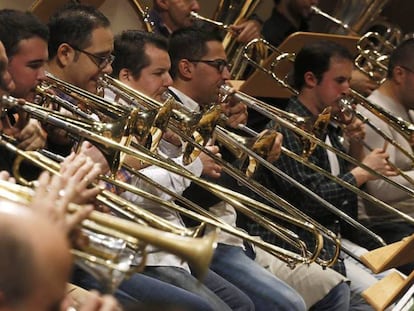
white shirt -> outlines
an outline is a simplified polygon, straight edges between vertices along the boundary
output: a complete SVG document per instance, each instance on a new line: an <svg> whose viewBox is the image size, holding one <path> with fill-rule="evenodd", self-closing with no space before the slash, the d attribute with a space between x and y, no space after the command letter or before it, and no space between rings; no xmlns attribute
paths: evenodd
<svg viewBox="0 0 414 311"><path fill-rule="evenodd" d="M367 192L375 197L414 217L414 199L410 198L407 193L395 187L382 179L371 181L366 183ZM367 98L374 104L381 107L396 117L400 117L406 121L411 122L407 109L402 105L396 102L391 98L384 95L376 90ZM412 148L406 139L388 124L364 108L360 105L356 108L387 135L395 140L405 149L412 153ZM388 144L386 151L389 155L389 160L413 179L414 177L414 171L412 165L412 160L401 152L393 144ZM370 207L369 202L364 202L366 207L366 212L371 220L401 221L401 219L379 208ZM364 141L372 148L383 148L385 140L369 126L366 126L366 136ZM411 188L414 186L401 176L389 177L396 182Z"/></svg>

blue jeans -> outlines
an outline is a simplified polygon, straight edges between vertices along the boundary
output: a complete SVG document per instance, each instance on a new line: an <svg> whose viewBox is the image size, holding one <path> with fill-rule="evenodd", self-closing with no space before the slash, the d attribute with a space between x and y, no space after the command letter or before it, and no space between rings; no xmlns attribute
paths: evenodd
<svg viewBox="0 0 414 311"><path fill-rule="evenodd" d="M114 295L123 306L133 305L139 302L146 304L168 305L169 307L173 306L178 308L182 308L187 311L197 311L201 310L206 311L213 311L206 300L194 294L172 285L147 276L142 274L136 273L129 278L123 281L115 292ZM73 279L73 283L83 288L90 290L94 289L102 292L103 287L101 283L96 280L92 275L78 268L75 268Z"/></svg>
<svg viewBox="0 0 414 311"><path fill-rule="evenodd" d="M184 289L205 298L215 311L227 311L231 310L236 311L253 311L254 307L252 301L241 290L212 271L210 269L201 283L185 270L177 267L161 266L147 266L144 271L145 274Z"/></svg>
<svg viewBox="0 0 414 311"><path fill-rule="evenodd" d="M249 257L246 254L241 247L232 246L224 244L219 244L215 252L211 266L211 269L239 288L250 297L254 304L256 311L281 310L293 311L298 310L306 310L305 304L301 296L291 287L280 280Z"/></svg>

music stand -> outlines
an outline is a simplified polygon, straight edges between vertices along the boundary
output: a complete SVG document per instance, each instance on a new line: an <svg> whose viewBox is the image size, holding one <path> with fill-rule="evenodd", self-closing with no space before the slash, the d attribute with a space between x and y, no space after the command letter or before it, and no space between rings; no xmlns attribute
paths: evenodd
<svg viewBox="0 0 414 311"><path fill-rule="evenodd" d="M400 241L375 249L360 256L362 262L375 273L379 273L389 269L397 267L414 262L414 234ZM414 271L406 278L397 272L393 272L363 292L362 295L376 310L384 310L390 305L403 295L414 282Z"/></svg>
<svg viewBox="0 0 414 311"><path fill-rule="evenodd" d="M357 56L357 51L356 44L360 37L328 34L307 32L297 32L292 34L283 41L278 48L280 52L295 53L301 49L304 45L323 40L333 41L346 47L350 51L353 56ZM260 70L256 70L240 87L240 91L244 92L252 96L256 97L287 98L293 95L288 89L281 86L267 74ZM286 60L277 67L277 76L283 78L289 73L292 68L293 63ZM265 68L269 68L274 59L280 54L274 53L264 61L263 65Z"/></svg>

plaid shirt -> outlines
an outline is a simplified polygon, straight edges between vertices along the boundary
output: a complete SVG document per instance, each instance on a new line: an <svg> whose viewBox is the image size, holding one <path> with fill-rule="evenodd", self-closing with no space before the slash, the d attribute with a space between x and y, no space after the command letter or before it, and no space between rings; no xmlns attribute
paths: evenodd
<svg viewBox="0 0 414 311"><path fill-rule="evenodd" d="M357 196L352 192L344 188L335 182L307 167L303 164L283 154L282 154L275 164L278 168L285 172L307 188L317 194L354 218L357 218ZM265 186L284 198L318 222L329 228L335 232L339 231L339 225L342 234L347 236L349 229L346 224L342 224L340 219L324 207L299 192L294 186L262 167L258 170L256 179L262 182ZM283 142L284 147L299 155L302 155L303 145L297 134L283 127L281 131L284 137ZM331 168L326 150L318 145L309 158L310 161L326 171L331 172ZM312 117L311 112L299 102L298 98L292 97L289 102L286 111L305 117ZM251 234L259 235L266 240L272 243L282 244L277 238L255 224L249 224L249 230ZM340 173L337 177L353 185L356 185L355 177L347 170L348 165L344 160L338 157ZM344 149L340 142L339 134L336 128L330 125L322 138L323 142L328 134L333 147L343 151ZM313 245L313 240L310 234L299 229L299 232L295 229L306 242L308 246ZM325 241L325 252L330 256L333 251L332 244L330 245L329 241ZM345 274L343 264L339 264L336 268L340 273ZM270 126L274 125L272 120Z"/></svg>

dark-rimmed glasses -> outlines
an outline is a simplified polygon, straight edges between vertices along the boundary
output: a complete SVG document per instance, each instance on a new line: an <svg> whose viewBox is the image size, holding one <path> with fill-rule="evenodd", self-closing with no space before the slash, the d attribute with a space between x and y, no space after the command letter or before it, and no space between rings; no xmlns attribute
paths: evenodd
<svg viewBox="0 0 414 311"><path fill-rule="evenodd" d="M188 61L196 63L199 62L207 64L217 69L219 71L220 75L224 70L226 67L229 71L229 67L227 61L223 59L207 60L197 60L189 59Z"/></svg>
<svg viewBox="0 0 414 311"><path fill-rule="evenodd" d="M115 58L116 57L112 54L107 55L103 56L97 55L71 45L70 45L73 49L86 55L96 64L99 69L103 69L108 65L112 64Z"/></svg>

